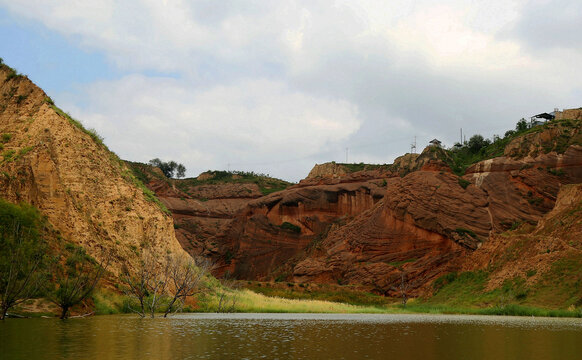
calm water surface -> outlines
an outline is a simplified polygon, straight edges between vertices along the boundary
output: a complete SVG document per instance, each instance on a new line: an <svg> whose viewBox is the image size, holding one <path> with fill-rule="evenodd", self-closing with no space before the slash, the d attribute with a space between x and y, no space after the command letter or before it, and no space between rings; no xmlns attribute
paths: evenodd
<svg viewBox="0 0 582 360"><path fill-rule="evenodd" d="M0 360L14 359L387 359L398 358L431 360L438 359L582 359L582 319L566 319L441 315L345 315L299 314L188 314L166 319L140 319L133 316L101 316L63 321L55 319L9 319L0 323Z"/></svg>

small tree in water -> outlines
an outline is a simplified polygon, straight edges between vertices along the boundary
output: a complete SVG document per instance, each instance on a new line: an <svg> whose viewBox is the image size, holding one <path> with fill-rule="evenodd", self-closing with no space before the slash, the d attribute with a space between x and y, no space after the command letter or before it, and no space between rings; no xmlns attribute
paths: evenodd
<svg viewBox="0 0 582 360"><path fill-rule="evenodd" d="M39 212L31 206L11 204L0 199L0 320L4 319L9 309L24 301L40 294L41 286L46 280L44 269L46 257L46 244L38 230L41 226L41 218Z"/></svg>
<svg viewBox="0 0 582 360"><path fill-rule="evenodd" d="M49 299L61 309L60 319L66 319L69 315L70 308L80 303L89 297L104 274L110 259L110 255L103 252L102 257L103 260L99 263L89 256L82 247L70 244L66 246L70 252L69 256L65 259L64 263L60 263L59 259L56 259L53 266L53 274L55 277L55 284L49 293Z"/></svg>

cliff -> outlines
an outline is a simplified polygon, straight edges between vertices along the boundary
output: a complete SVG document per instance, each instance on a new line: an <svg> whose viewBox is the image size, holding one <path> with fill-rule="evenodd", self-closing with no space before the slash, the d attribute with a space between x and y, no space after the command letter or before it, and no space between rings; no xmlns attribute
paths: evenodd
<svg viewBox="0 0 582 360"><path fill-rule="evenodd" d="M497 235L521 224L535 224L553 208L562 185L582 182L582 148L578 143L578 122L556 122L527 132L491 146L494 153L505 151L505 155L480 161L468 167L462 176L456 175L451 168L458 160L455 153L436 147L428 147L419 155L407 154L392 165L373 170L354 169L342 173L342 164L317 165L307 178L296 185L278 193L249 202L211 241L217 244L215 250L206 254L222 263L220 274L228 271L241 279L285 279L300 282L336 283L366 286L377 293L394 294L403 272L411 285L412 293L417 295L430 292L432 282L443 274L460 269L459 261L484 252L480 249ZM488 148L480 153L487 154Z"/></svg>
<svg viewBox="0 0 582 360"><path fill-rule="evenodd" d="M25 76L18 75L6 65L0 67L0 152L0 196L14 203L25 202L36 206L63 239L82 245L93 256L99 259L102 249L110 250L113 256L112 265L107 269L116 274L124 263L135 264L140 247L148 246L161 254L168 252L183 252L174 234L172 219L152 193L136 179L122 161L104 145L101 138L92 130L87 130L78 122L56 107L48 96Z"/></svg>
<svg viewBox="0 0 582 360"><path fill-rule="evenodd" d="M149 165L132 162L126 162L134 174L138 178L151 189L172 214L177 238L184 249L192 255L213 253L217 251L216 244L213 239L236 215L241 210L250 202L272 192L286 188L290 183L263 175L243 172L210 171L200 174L197 178L183 179L169 179L157 168Z"/></svg>

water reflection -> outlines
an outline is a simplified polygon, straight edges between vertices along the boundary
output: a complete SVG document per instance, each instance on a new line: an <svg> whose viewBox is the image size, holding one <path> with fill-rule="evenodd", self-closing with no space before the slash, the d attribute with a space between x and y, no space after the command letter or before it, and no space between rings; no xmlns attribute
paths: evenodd
<svg viewBox="0 0 582 360"><path fill-rule="evenodd" d="M309 314L193 314L176 316L170 319L140 319L133 316L104 316L64 321L53 319L9 319L0 325L0 358L5 359L260 359L386 359L397 357L416 359L579 359L582 348L582 321L578 319L541 319L502 317L402 315L331 315Z"/></svg>

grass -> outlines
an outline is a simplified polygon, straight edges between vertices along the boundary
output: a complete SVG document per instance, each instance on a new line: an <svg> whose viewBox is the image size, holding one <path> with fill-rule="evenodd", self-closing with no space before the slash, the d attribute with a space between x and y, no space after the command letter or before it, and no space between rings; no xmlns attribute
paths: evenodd
<svg viewBox="0 0 582 360"><path fill-rule="evenodd" d="M83 126L81 122L75 119L54 104L49 105L57 114L66 119L73 125L92 138L94 142L109 151L108 147L104 143L104 138L97 133L95 129L88 129Z"/></svg>
<svg viewBox="0 0 582 360"><path fill-rule="evenodd" d="M346 172L351 173L366 170L368 171L373 170L389 170L391 169L391 165L385 164L366 164L362 162L360 163L338 163L336 164L344 168Z"/></svg>
<svg viewBox="0 0 582 360"><path fill-rule="evenodd" d="M170 215L171 213L167 208L156 196L151 190L146 187L142 181L136 177L132 171L133 167L122 172L122 176L129 182L141 190L147 201L149 201L157 205L160 210L167 215Z"/></svg>
<svg viewBox="0 0 582 360"><path fill-rule="evenodd" d="M379 307L375 306L362 306L319 300L307 300L289 299L277 297L270 297L253 292L247 289L240 290L231 290L230 296L236 296L236 302L232 312L267 313L388 313L398 311L393 309ZM218 295L209 295L204 298L199 311L215 311L218 305Z"/></svg>
<svg viewBox="0 0 582 360"><path fill-rule="evenodd" d="M458 181L459 185L464 189L466 189L471 183L471 182L460 177L459 176Z"/></svg>
<svg viewBox="0 0 582 360"><path fill-rule="evenodd" d="M300 300L316 300L343 303L364 306L383 306L394 303L394 299L350 288L345 286L339 287L328 285L319 285L315 287L305 284L294 285L285 287L275 284L253 282L245 285L246 288L256 293L271 297Z"/></svg>
<svg viewBox="0 0 582 360"><path fill-rule="evenodd" d="M204 173L210 176L208 179L202 180L195 178L184 179L176 182L177 187L182 191L188 194L189 188L196 186L210 184L237 183L254 183L258 185L260 191L264 196L285 189L292 184L286 181L270 177L268 174L261 174L252 172L236 171L216 171L208 171Z"/></svg>
<svg viewBox="0 0 582 360"><path fill-rule="evenodd" d="M102 289L93 293L92 298L95 308L95 315L106 315L115 314L126 313L128 312L125 305L128 300L126 296L116 293Z"/></svg>

